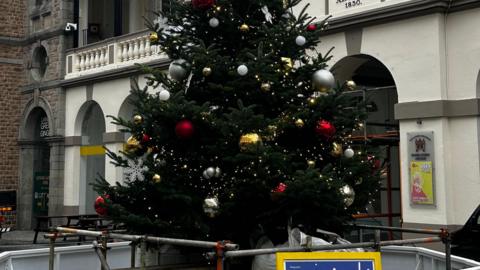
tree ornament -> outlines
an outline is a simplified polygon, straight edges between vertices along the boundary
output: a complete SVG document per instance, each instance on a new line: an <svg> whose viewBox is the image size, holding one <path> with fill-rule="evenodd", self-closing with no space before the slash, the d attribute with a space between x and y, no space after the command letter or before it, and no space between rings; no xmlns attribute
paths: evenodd
<svg viewBox="0 0 480 270"><path fill-rule="evenodd" d="M218 216L219 208L219 203L218 198L214 197L209 197L204 200L203 207L204 213L211 218L214 218L217 214Z"/></svg>
<svg viewBox="0 0 480 270"><path fill-rule="evenodd" d="M344 156L347 158L352 158L354 155L354 150L350 148L347 148L344 152Z"/></svg>
<svg viewBox="0 0 480 270"><path fill-rule="evenodd" d="M335 84L335 80L333 75L330 71L323 69L322 69L315 72L312 77L312 85L315 91L326 92L330 90L334 85Z"/></svg>
<svg viewBox="0 0 480 270"><path fill-rule="evenodd" d="M307 27L307 31L315 31L317 28L316 24L309 24Z"/></svg>
<svg viewBox="0 0 480 270"><path fill-rule="evenodd" d="M133 118L133 120L134 124L138 125L142 123L143 121L143 120L142 116L138 115L135 115Z"/></svg>
<svg viewBox="0 0 480 270"><path fill-rule="evenodd" d="M169 74L172 79L177 81L181 81L185 79L189 70L189 66L190 66L186 60L182 59L178 59L171 62L169 68Z"/></svg>
<svg viewBox="0 0 480 270"><path fill-rule="evenodd" d="M281 57L281 60L283 64L283 67L287 73L288 72L293 68L293 62L291 58L287 57Z"/></svg>
<svg viewBox="0 0 480 270"><path fill-rule="evenodd" d="M150 142L151 138L149 135L145 134L143 134L142 137L142 143L145 144Z"/></svg>
<svg viewBox="0 0 480 270"><path fill-rule="evenodd" d="M328 139L330 139L335 133L336 132L336 128L328 121L324 120L319 120L317 123L315 130L316 134L324 137Z"/></svg>
<svg viewBox="0 0 480 270"><path fill-rule="evenodd" d="M167 101L170 97L170 92L167 90L164 89L160 91L159 94L159 99L162 101Z"/></svg>
<svg viewBox="0 0 480 270"><path fill-rule="evenodd" d="M303 36L300 35L296 37L295 42L298 46L304 46L306 43L306 38Z"/></svg>
<svg viewBox="0 0 480 270"><path fill-rule="evenodd" d="M355 82L352 80L347 80L345 83L345 87L349 90L351 91L355 90L357 86Z"/></svg>
<svg viewBox="0 0 480 270"><path fill-rule="evenodd" d="M352 205L355 199L355 193L354 189L350 186L349 185L345 185L341 188L340 189L340 193L343 195L344 199L344 203L346 207L348 207Z"/></svg>
<svg viewBox="0 0 480 270"><path fill-rule="evenodd" d="M312 160L308 160L307 162L308 168L315 168L316 164L316 161Z"/></svg>
<svg viewBox="0 0 480 270"><path fill-rule="evenodd" d="M141 158L133 160L134 159L128 159L127 163L128 165L129 166L124 169L124 175L128 177L129 181L133 182L133 181L137 180L141 181L145 180L145 178L144 173L148 172L149 168L148 167L144 165L144 160Z"/></svg>
<svg viewBox="0 0 480 270"><path fill-rule="evenodd" d="M203 76L207 77L211 75L212 71L213 70L209 67L204 67L202 71Z"/></svg>
<svg viewBox="0 0 480 270"><path fill-rule="evenodd" d="M271 141L274 140L277 135L277 131L278 127L275 125L268 125L266 129L266 131L264 137L267 141Z"/></svg>
<svg viewBox="0 0 480 270"><path fill-rule="evenodd" d="M142 147L140 144L140 143L133 135L128 138L126 143L124 146L124 152L131 154L135 153L136 151L141 149Z"/></svg>
<svg viewBox="0 0 480 270"><path fill-rule="evenodd" d="M305 124L303 120L301 118L297 118L299 119L296 119L295 123L296 127L301 128L303 128Z"/></svg>
<svg viewBox="0 0 480 270"><path fill-rule="evenodd" d="M256 133L249 133L247 134L241 135L239 144L241 152L248 152L253 151L251 152L257 151L259 147L261 147L263 142L262 141L260 136Z"/></svg>
<svg viewBox="0 0 480 270"><path fill-rule="evenodd" d="M308 105L311 107L315 106L317 103L317 98L313 97L309 97L311 98L308 98Z"/></svg>
<svg viewBox="0 0 480 270"><path fill-rule="evenodd" d="M265 82L261 84L261 90L264 92L269 92L271 89L271 84L267 82Z"/></svg>
<svg viewBox="0 0 480 270"><path fill-rule="evenodd" d="M239 28L241 32L248 32L250 28L246 23L243 23Z"/></svg>
<svg viewBox="0 0 480 270"><path fill-rule="evenodd" d="M266 5L261 8L262 13L264 13L265 17L265 21L270 23L271 24L273 23L272 19L273 17L271 13L269 12L268 7L268 5L267 7Z"/></svg>
<svg viewBox="0 0 480 270"><path fill-rule="evenodd" d="M332 145L332 152L331 150L330 154L335 157L339 157L343 154L343 150L342 145L335 142L333 142Z"/></svg>
<svg viewBox="0 0 480 270"><path fill-rule="evenodd" d="M160 183L161 181L161 176L158 174L154 174L152 178L152 180L156 183Z"/></svg>
<svg viewBox="0 0 480 270"><path fill-rule="evenodd" d="M207 9L213 7L215 4L215 0L192 0L192 5L194 8L203 9Z"/></svg>
<svg viewBox="0 0 480 270"><path fill-rule="evenodd" d="M219 20L216 18L214 17L210 19L209 22L210 27L215 28L219 26Z"/></svg>
<svg viewBox="0 0 480 270"><path fill-rule="evenodd" d="M178 138L183 139L187 139L191 138L194 132L194 128L193 124L190 120L184 119L177 123L175 128L175 132Z"/></svg>
<svg viewBox="0 0 480 270"><path fill-rule="evenodd" d="M286 191L287 187L288 186L284 183L282 182L278 184L277 187L276 187L271 191L274 193L284 193Z"/></svg>
<svg viewBox="0 0 480 270"><path fill-rule="evenodd" d="M218 167L216 167L215 170L214 177L218 178L221 177L222 172L220 168Z"/></svg>
<svg viewBox="0 0 480 270"><path fill-rule="evenodd" d="M158 42L158 34L155 32L151 32L149 36L150 44L154 45L155 44Z"/></svg>
<svg viewBox="0 0 480 270"><path fill-rule="evenodd" d="M238 65L237 72L240 76L244 76L248 74L248 67L245 65L243 64L239 66Z"/></svg>
<svg viewBox="0 0 480 270"><path fill-rule="evenodd" d="M215 168L211 167L210 167L206 169L205 172L205 174L209 177L206 179L213 177L215 174Z"/></svg>
<svg viewBox="0 0 480 270"><path fill-rule="evenodd" d="M109 196L107 195L105 195L105 198L102 196L98 196L95 201L94 204L94 208L97 214L101 216L103 216L107 215L107 207L106 209L105 204L106 200L105 199L109 199Z"/></svg>

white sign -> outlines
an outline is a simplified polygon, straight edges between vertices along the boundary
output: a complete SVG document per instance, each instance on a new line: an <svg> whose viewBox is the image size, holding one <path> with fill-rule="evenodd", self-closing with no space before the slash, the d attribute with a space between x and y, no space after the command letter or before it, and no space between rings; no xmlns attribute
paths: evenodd
<svg viewBox="0 0 480 270"><path fill-rule="evenodd" d="M354 10L362 7L381 2L381 0L328 0L329 2L329 13L331 14L333 13L342 12Z"/></svg>

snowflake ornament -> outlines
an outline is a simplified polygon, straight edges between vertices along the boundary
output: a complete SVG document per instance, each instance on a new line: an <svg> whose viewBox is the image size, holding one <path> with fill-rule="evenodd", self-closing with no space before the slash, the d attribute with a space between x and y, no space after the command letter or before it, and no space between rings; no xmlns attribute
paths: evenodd
<svg viewBox="0 0 480 270"><path fill-rule="evenodd" d="M124 173L127 178L131 181L135 181L137 179L142 182L145 178L144 173L148 171L148 167L143 165L144 161L143 158L133 160L131 159L128 160L128 167L126 168Z"/></svg>

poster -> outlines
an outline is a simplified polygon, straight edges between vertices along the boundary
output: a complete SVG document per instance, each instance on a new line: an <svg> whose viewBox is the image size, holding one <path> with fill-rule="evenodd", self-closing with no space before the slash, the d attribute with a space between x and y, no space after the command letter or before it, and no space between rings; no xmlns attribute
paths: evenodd
<svg viewBox="0 0 480 270"><path fill-rule="evenodd" d="M282 252L276 254L277 261L276 266L276 270L329 270L333 269L338 270L382 270L381 261L381 257L379 252Z"/></svg>
<svg viewBox="0 0 480 270"><path fill-rule="evenodd" d="M410 202L413 205L435 205L435 190L434 167L434 140L433 131L426 132L407 133L408 141L409 186Z"/></svg>
<svg viewBox="0 0 480 270"><path fill-rule="evenodd" d="M410 164L410 172L411 202L415 204L434 204L433 195L433 184L432 165L432 161L412 161Z"/></svg>

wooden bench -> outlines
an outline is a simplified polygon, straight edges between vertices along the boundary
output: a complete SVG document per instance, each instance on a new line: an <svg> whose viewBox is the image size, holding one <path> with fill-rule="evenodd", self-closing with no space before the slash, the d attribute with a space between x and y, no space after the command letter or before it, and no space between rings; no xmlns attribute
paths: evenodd
<svg viewBox="0 0 480 270"><path fill-rule="evenodd" d="M79 229L86 230L96 230L105 229L106 224L105 223L106 219L97 215L60 215L56 216L36 216L35 218L36 220L35 233L33 241L33 245L37 243L38 233L42 231L47 233L52 226L54 220L61 219L60 225L66 220L64 224L59 226ZM82 240L82 237L79 238Z"/></svg>

